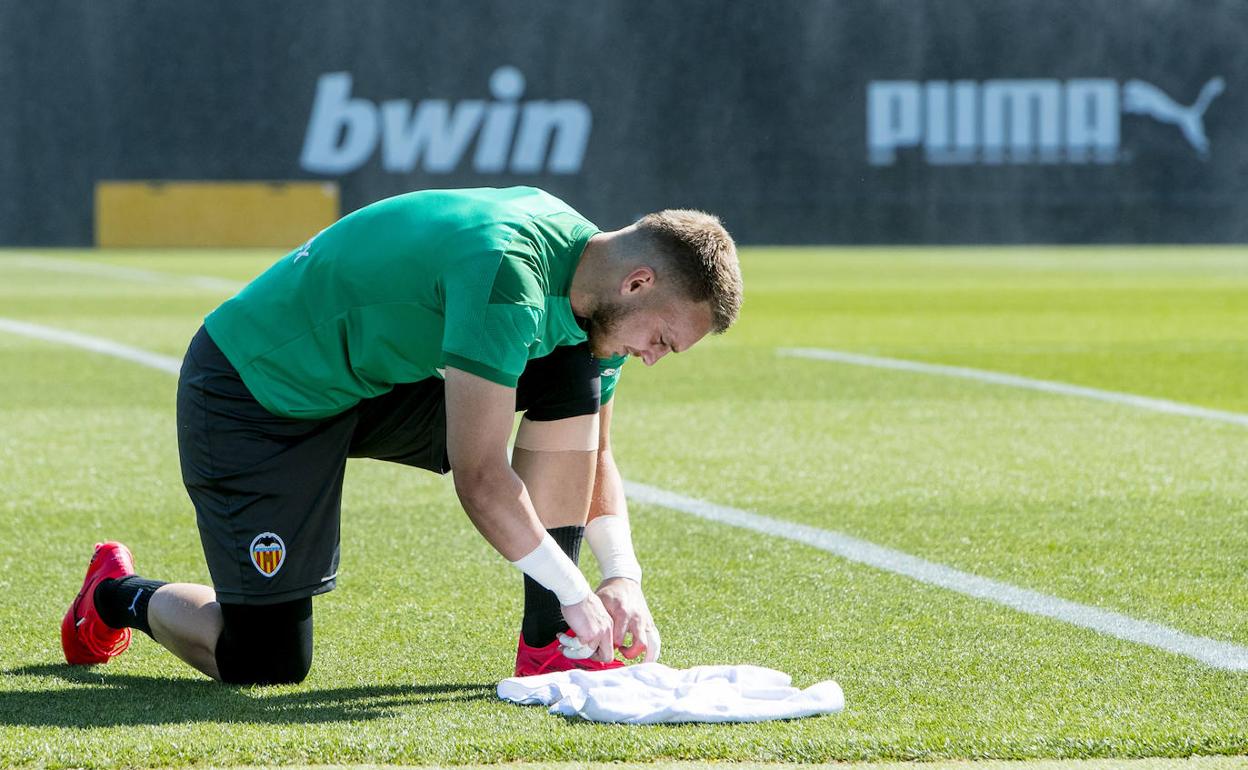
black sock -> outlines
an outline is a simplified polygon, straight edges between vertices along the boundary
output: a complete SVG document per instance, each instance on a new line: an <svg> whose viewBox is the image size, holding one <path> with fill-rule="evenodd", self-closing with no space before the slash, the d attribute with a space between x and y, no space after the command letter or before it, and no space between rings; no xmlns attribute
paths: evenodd
<svg viewBox="0 0 1248 770"><path fill-rule="evenodd" d="M522 635L526 644L536 647L546 646L555 640L558 633L568 630L568 626L563 617L557 596L526 575L524 579L524 612L522 624ZM574 563L578 561L584 526L568 526L546 530Z"/></svg>
<svg viewBox="0 0 1248 770"><path fill-rule="evenodd" d="M146 579L136 575L132 575L118 579L105 579L97 585L93 597L96 609L104 623L114 628L137 628L152 637L152 633L148 620L148 607L151 597L156 590L167 583Z"/></svg>

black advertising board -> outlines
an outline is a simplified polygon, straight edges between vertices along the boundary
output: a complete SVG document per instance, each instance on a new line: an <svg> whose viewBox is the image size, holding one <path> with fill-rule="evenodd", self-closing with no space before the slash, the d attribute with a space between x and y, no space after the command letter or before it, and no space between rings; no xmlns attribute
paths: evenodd
<svg viewBox="0 0 1248 770"><path fill-rule="evenodd" d="M344 212L385 196L419 188L535 184L557 193L603 227L617 227L647 211L675 205L716 211L744 243L1243 242L1248 227L1248 5L1236 0L924 0L725 3L708 0L664 3L347 0L0 2L0 245L80 245L92 243L92 195L96 179L333 180L341 185Z"/></svg>

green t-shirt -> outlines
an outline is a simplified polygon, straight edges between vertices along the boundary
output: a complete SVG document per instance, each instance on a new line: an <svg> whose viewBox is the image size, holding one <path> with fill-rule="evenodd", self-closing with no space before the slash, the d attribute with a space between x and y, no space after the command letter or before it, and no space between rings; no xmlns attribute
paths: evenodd
<svg viewBox="0 0 1248 770"><path fill-rule="evenodd" d="M448 365L513 388L529 360L547 355L557 346L578 344L587 338L573 315L568 293L583 247L599 229L560 200L533 187L419 191L382 200L342 218L278 262L206 317L204 326L259 402L276 415L312 419L338 414L365 398L381 395L397 384L441 376ZM624 357L599 360L603 402L610 400Z"/></svg>

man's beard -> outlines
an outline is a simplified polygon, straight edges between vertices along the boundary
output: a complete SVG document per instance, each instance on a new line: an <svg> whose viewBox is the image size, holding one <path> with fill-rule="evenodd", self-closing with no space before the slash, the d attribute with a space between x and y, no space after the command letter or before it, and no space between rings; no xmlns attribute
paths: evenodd
<svg viewBox="0 0 1248 770"><path fill-rule="evenodd" d="M598 303L589 316L590 323L587 336L591 351L594 356L599 358L611 356L615 351L601 348L609 343L608 338L613 335L622 321L638 309L635 304L627 304L621 301L603 301Z"/></svg>

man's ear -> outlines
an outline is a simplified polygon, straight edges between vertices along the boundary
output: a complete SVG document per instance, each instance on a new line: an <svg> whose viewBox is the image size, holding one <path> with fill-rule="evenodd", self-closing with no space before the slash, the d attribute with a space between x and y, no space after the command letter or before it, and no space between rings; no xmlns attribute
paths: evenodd
<svg viewBox="0 0 1248 770"><path fill-rule="evenodd" d="M654 270L647 266L640 266L625 276L620 285L620 292L623 296L646 293L654 288L656 276Z"/></svg>

